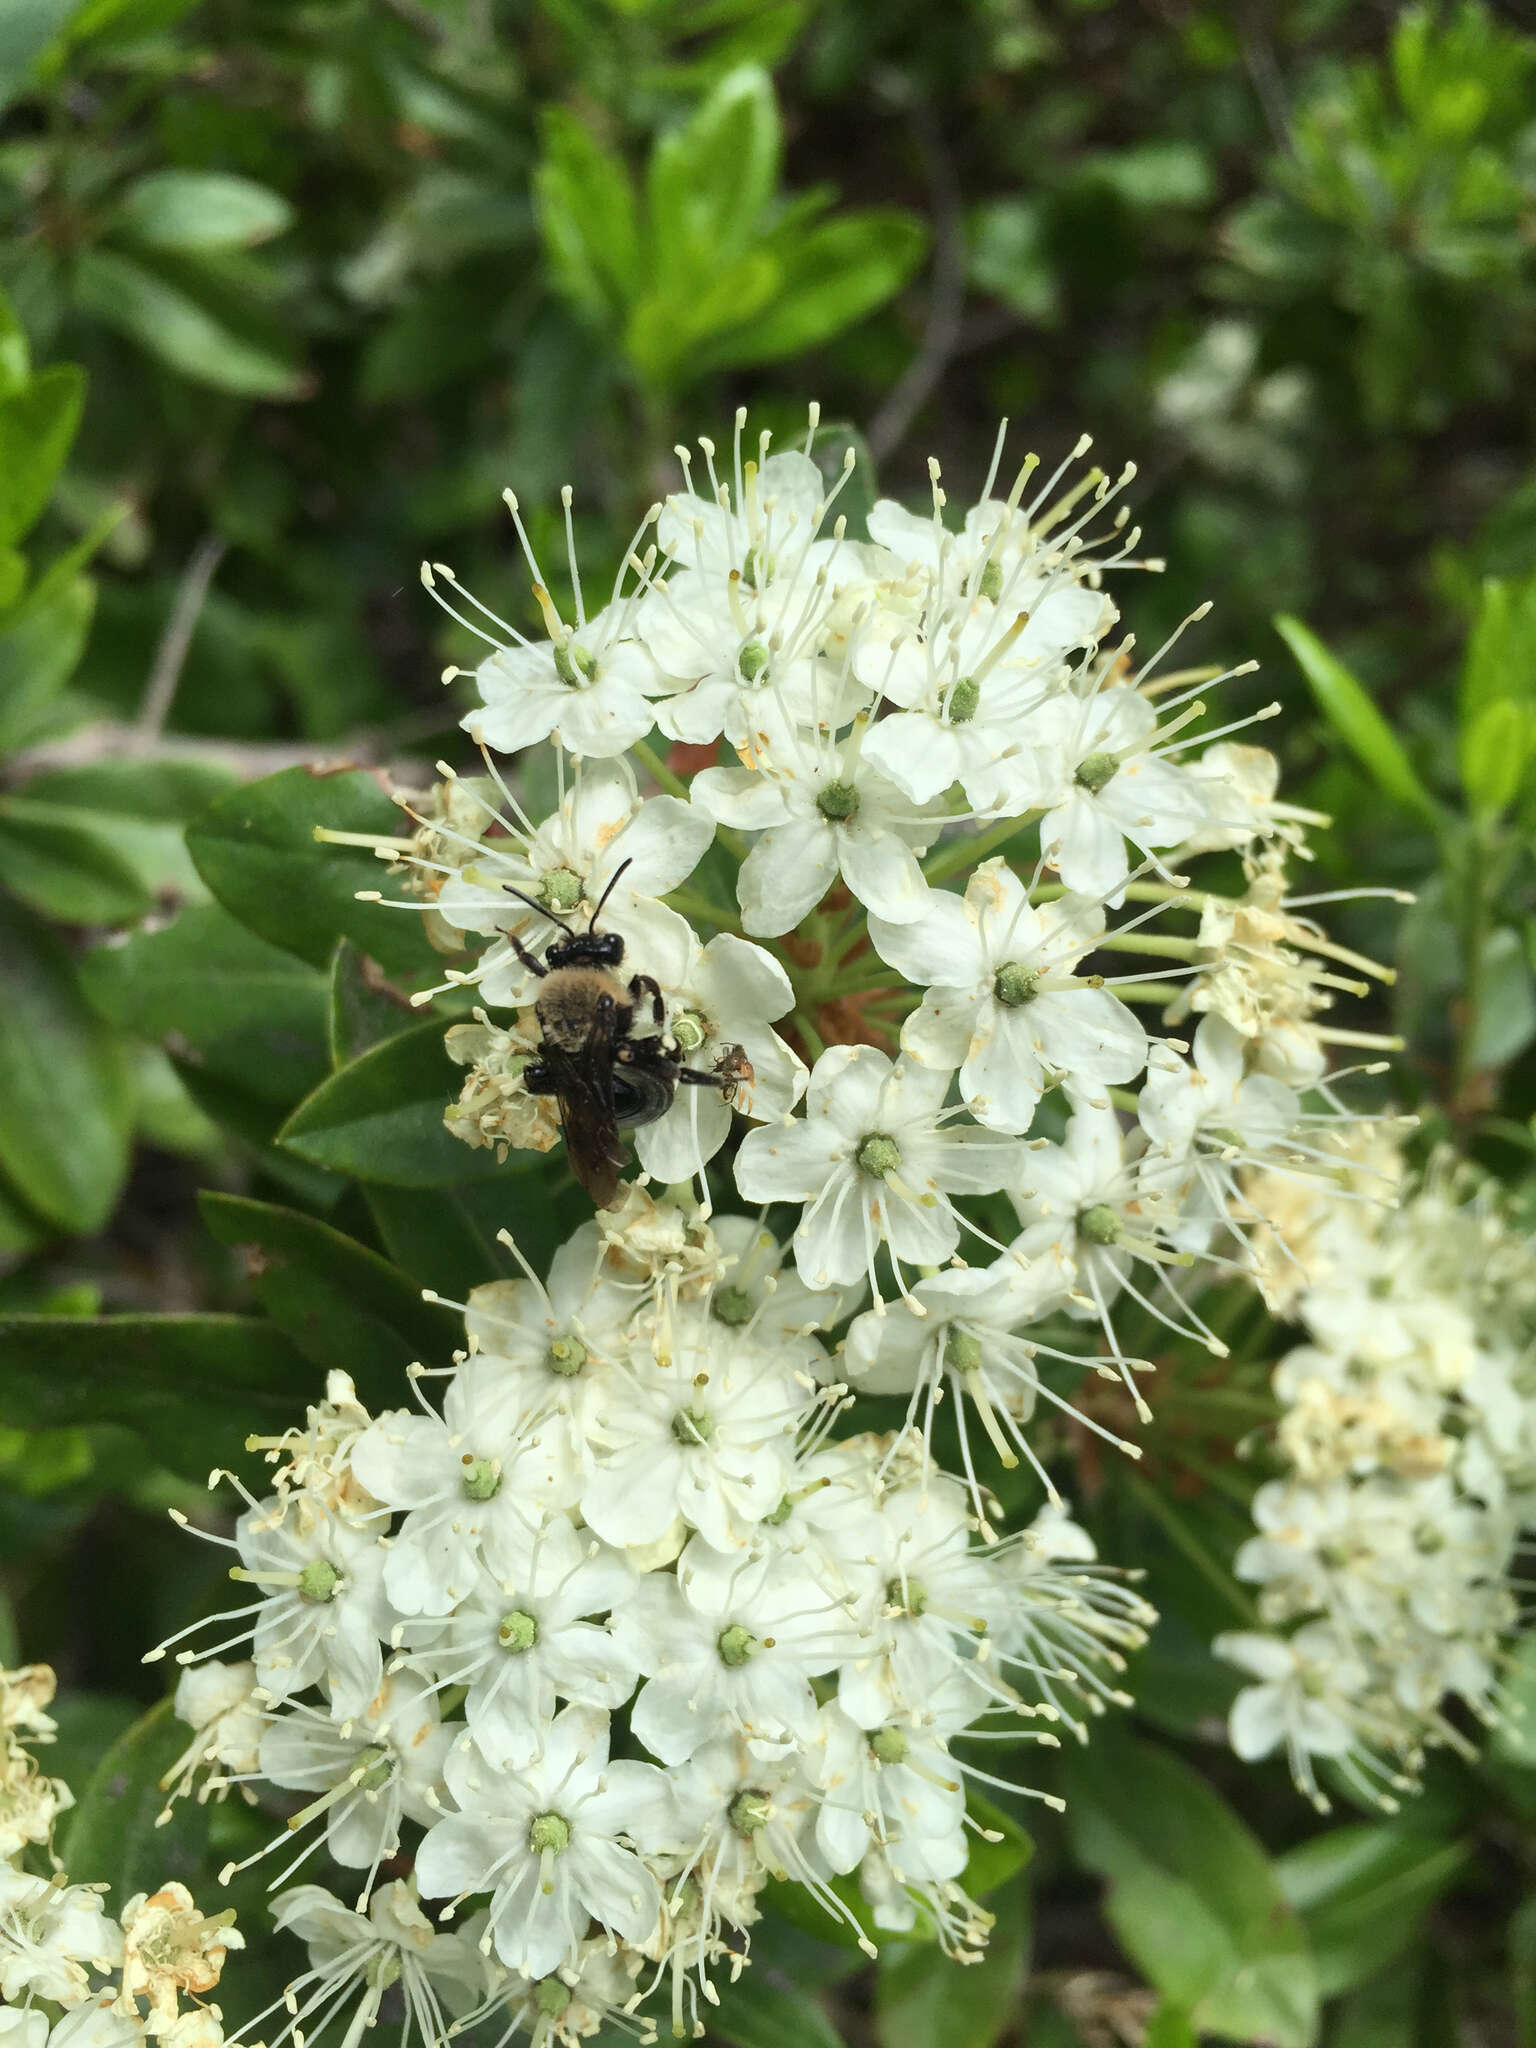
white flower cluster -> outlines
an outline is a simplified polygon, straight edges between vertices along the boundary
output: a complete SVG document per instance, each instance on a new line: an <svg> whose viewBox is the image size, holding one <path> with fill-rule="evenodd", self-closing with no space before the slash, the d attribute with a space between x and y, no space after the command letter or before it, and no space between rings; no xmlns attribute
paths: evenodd
<svg viewBox="0 0 1536 2048"><path fill-rule="evenodd" d="M1383 1183L1394 1192L1405 1170L1390 1131L1366 1128L1342 1149L1351 1169L1335 1190L1259 1178L1247 1192L1274 1232L1256 1245L1270 1306L1302 1324L1309 1340L1281 1359L1272 1382L1283 1409L1276 1443L1285 1471L1259 1488L1253 1507L1259 1533L1238 1552L1236 1573L1260 1586L1260 1611L1271 1632L1228 1634L1215 1647L1251 1678L1231 1711L1231 1743L1245 1759L1283 1749L1299 1786L1325 1811L1314 1762L1326 1758L1353 1789L1384 1807L1416 1780L1426 1747L1448 1744L1470 1756L1472 1747L1445 1709L1455 1699L1485 1725L1499 1718L1502 1644L1519 1620L1514 1584L1517 1541L1536 1507L1536 1295L1529 1243L1500 1216L1494 1184L1441 1160L1391 1208L1379 1199Z"/></svg>
<svg viewBox="0 0 1536 2048"><path fill-rule="evenodd" d="M374 845L479 1011L447 1036L468 1077L448 1126L470 1144L562 1154L604 1206L536 1276L475 1289L439 1405L370 1418L338 1380L236 1529L250 1664L188 1671L180 1700L216 1777L304 1795L279 1885L318 1847L363 1878L355 1909L307 1884L281 1894L278 1917L309 1941L312 1969L288 1999L295 2032L346 2010L371 2025L387 1980L426 2037L482 2017L545 2042L580 2038L667 1978L678 2032L742 1965L766 1880L793 1879L839 1919L900 1929L922 1914L955 1956L976 1955L988 1917L966 1894L968 1741L1035 1715L1084 1733L1153 1615L1068 1518L1027 1428L1088 1366L1119 1386L1113 1408L1146 1417L1138 1357L1115 1323L1222 1352L1189 1297L1205 1269L1245 1270L1246 1174L1263 1167L1313 1188L1335 1171L1332 1046L1380 1044L1325 1015L1371 966L1331 944L1284 881L1310 819L1277 801L1273 757L1198 726L1213 674L1135 662L1105 578L1144 564L1102 472L993 487L952 527L934 465L931 517L880 502L853 538L813 457L815 418L803 452L735 447L723 477L712 444L642 524L606 604L588 611L573 549L558 603L511 502L548 636L532 643L477 605L441 564L425 580L491 643L468 718L485 770L400 799L413 830ZM1013 1537L977 1462L1034 1469L1046 1503ZM1204 852L1242 862L1240 897L1198 891L1178 868ZM863 1392L906 1397L902 1426L878 1435L847 1415ZM618 1180L622 1124L633 1125L639 1179ZM937 1466L941 1409L964 1474Z"/></svg>
<svg viewBox="0 0 1536 2048"><path fill-rule="evenodd" d="M1082 1726L1119 1694L1115 1678L1153 1616L1123 1576L1097 1567L1085 1533L1052 1508L1013 1540L978 1542L963 1487L933 1468L914 1437L827 1436L847 1400L812 1332L822 1307L780 1263L780 1248L748 1219L718 1219L636 1192L619 1215L579 1227L547 1275L477 1288L466 1306L467 1348L442 1376L442 1403L368 1417L339 1373L303 1429L271 1445L275 1489L239 1517L232 1575L259 1598L231 1615L248 1663L186 1662L176 1705L198 1732L188 1758L206 1793L260 1782L305 1802L257 1859L288 1852L276 1890L316 1851L360 1877L355 1907L311 1883L280 1891L275 1918L310 1943L311 1972L291 1989L283 2034L307 2034L345 2005L370 2026L389 1985L405 1983L407 2017L428 2041L496 2014L496 2030L573 2041L669 1980L673 2032L694 2032L718 1971L739 1972L765 1883L790 1878L869 1942L837 1880L856 1877L874 1927L910 1929L921 1911L953 1955L974 1958L991 1918L962 1888L971 1835L988 1832L967 1810L966 1781L997 1782L953 1747L982 1731L1054 1743L1018 1717ZM406 1849L414 1875L378 1888L380 1869Z"/></svg>
<svg viewBox="0 0 1536 2048"><path fill-rule="evenodd" d="M160 2048L223 2048L220 2009L204 2000L218 1984L227 1953L245 1946L231 1911L203 1916L183 1884L174 1881L128 1899L116 1919L105 1912L103 1884L71 1882L51 1853L56 1819L74 1804L67 1784L46 1774L32 1751L53 1741L57 1727L47 1711L55 1693L55 1674L47 1666L0 1670L0 2048L137 2048L150 2039Z"/></svg>

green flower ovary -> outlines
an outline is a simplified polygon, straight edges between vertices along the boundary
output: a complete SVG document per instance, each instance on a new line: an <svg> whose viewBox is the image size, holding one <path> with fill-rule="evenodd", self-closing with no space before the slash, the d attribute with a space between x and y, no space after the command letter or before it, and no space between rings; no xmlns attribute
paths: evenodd
<svg viewBox="0 0 1536 2048"><path fill-rule="evenodd" d="M857 816L860 806L860 793L855 785L847 781L837 780L824 785L817 797L817 805L823 816L834 823L848 821Z"/></svg>
<svg viewBox="0 0 1536 2048"><path fill-rule="evenodd" d="M328 1560L319 1557L306 1564L298 1574L298 1591L301 1599L313 1604L325 1604L334 1599L341 1586L343 1574Z"/></svg>
<svg viewBox="0 0 1536 2048"><path fill-rule="evenodd" d="M892 1136L884 1133L872 1133L863 1139L855 1156L857 1168L870 1178L885 1179L900 1166L902 1154L899 1144Z"/></svg>
<svg viewBox="0 0 1536 2048"><path fill-rule="evenodd" d="M755 640L744 643L737 657L738 670L743 680L750 683L757 680L769 666L770 658L769 650L760 641Z"/></svg>
<svg viewBox="0 0 1536 2048"><path fill-rule="evenodd" d="M729 1668L738 1669L745 1665L760 1646L757 1638L741 1623L729 1624L717 1637L717 1650L722 1662Z"/></svg>
<svg viewBox="0 0 1536 2048"><path fill-rule="evenodd" d="M1122 1220L1118 1211L1108 1203L1098 1203L1082 1212L1078 1220L1079 1233L1091 1244L1102 1246L1112 1245L1118 1241L1122 1230Z"/></svg>
<svg viewBox="0 0 1536 2048"><path fill-rule="evenodd" d="M568 639L555 645L553 655L555 669L560 681L569 687L585 687L591 680L595 672L596 662L574 640Z"/></svg>
<svg viewBox="0 0 1536 2048"><path fill-rule="evenodd" d="M546 1355L546 1365L553 1374L562 1377L572 1377L579 1373L586 1362L588 1355L586 1348L577 1338L566 1336L553 1341Z"/></svg>
<svg viewBox="0 0 1536 2048"><path fill-rule="evenodd" d="M886 1597L888 1605L914 1617L921 1617L927 1610L929 1597L925 1586L918 1580L893 1578L886 1586Z"/></svg>
<svg viewBox="0 0 1536 2048"><path fill-rule="evenodd" d="M462 1461L461 1490L466 1499L482 1503L490 1500L498 1493L502 1482L501 1469L496 1461L466 1455Z"/></svg>
<svg viewBox="0 0 1536 2048"><path fill-rule="evenodd" d="M962 677L957 680L947 694L945 702L949 721L953 724L969 723L974 719L980 702L981 686L973 677Z"/></svg>
<svg viewBox="0 0 1536 2048"><path fill-rule="evenodd" d="M673 1437L683 1447L692 1447L709 1441L715 1433L715 1423L708 1411L698 1407L689 1407L675 1412L671 1424Z"/></svg>
<svg viewBox="0 0 1536 2048"><path fill-rule="evenodd" d="M714 1319L729 1327L739 1327L750 1321L756 1306L749 1293L741 1287L728 1286L716 1289L711 1298L710 1311Z"/></svg>
<svg viewBox="0 0 1536 2048"><path fill-rule="evenodd" d="M570 868L557 868L545 873L539 885L538 894L541 901L550 909L561 914L569 913L582 901L586 886L582 877Z"/></svg>
<svg viewBox="0 0 1536 2048"><path fill-rule="evenodd" d="M569 1847L571 1836L570 1823L562 1816L552 1811L535 1816L530 1825L528 1841L531 1852L536 1855L559 1855Z"/></svg>
<svg viewBox="0 0 1536 2048"><path fill-rule="evenodd" d="M945 1368L967 1373L977 1371L982 1363L983 1349L981 1342L973 1333L955 1325L951 1325L946 1333L944 1345L943 1361Z"/></svg>
<svg viewBox="0 0 1536 2048"><path fill-rule="evenodd" d="M906 1760L910 1747L907 1735L899 1727L887 1726L876 1731L869 1737L868 1746L873 1757L882 1765L899 1765Z"/></svg>
<svg viewBox="0 0 1536 2048"><path fill-rule="evenodd" d="M502 1617L497 1630L497 1639L501 1648L508 1653L523 1653L534 1647L539 1638L539 1627L536 1618L524 1610L512 1610Z"/></svg>
<svg viewBox="0 0 1536 2048"><path fill-rule="evenodd" d="M1032 1001L1038 992L1039 973L1020 962L1007 962L997 969L994 979L994 996L997 1001L1007 1007L1021 1007Z"/></svg>
<svg viewBox="0 0 1536 2048"><path fill-rule="evenodd" d="M728 1820L738 1834L750 1839L762 1831L768 1823L771 1811L769 1796L759 1791L748 1789L738 1794L728 1809Z"/></svg>
<svg viewBox="0 0 1536 2048"><path fill-rule="evenodd" d="M1120 763L1115 755L1106 751L1090 753L1079 765L1075 774L1075 782L1091 794L1097 795L1119 771Z"/></svg>
<svg viewBox="0 0 1536 2048"><path fill-rule="evenodd" d="M670 1028L671 1034L680 1050L687 1054L697 1052L706 1042L710 1034L707 1020L697 1012L689 1010L678 1013L671 1021Z"/></svg>

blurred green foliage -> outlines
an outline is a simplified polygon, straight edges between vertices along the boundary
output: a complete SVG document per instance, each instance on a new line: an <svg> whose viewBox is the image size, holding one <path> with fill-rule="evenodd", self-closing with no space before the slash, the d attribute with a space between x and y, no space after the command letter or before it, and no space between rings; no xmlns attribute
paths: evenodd
<svg viewBox="0 0 1536 2048"><path fill-rule="evenodd" d="M170 1544L162 1516L215 1457L291 1416L322 1363L377 1376L451 1338L451 1319L417 1295L486 1278L518 1170L436 1140L448 1079L439 1039L390 994L431 974L413 920L384 936L351 898L374 864L313 846L311 826L387 830L394 813L366 766L316 778L306 759L415 766L454 746L460 699L435 679L469 644L422 599L416 561L442 558L520 621L528 605L497 495L511 483L542 547L568 480L583 554L612 561L668 475L673 440L721 429L738 401L786 431L812 398L868 436L885 490L920 498L932 449L959 490L984 474L998 413L1050 462L1089 427L1109 460L1139 462L1138 512L1167 569L1123 594L1145 645L1214 596L1189 658L1264 656L1290 796L1339 820L1317 843L1319 890L1381 883L1417 899L1341 906L1338 936L1398 966L1387 1024L1407 1037L1397 1093L1530 1200L1536 1084L1536 34L1509 9L1306 0L1139 10L1079 0L335 0L5 0L0 19L0 1298L0 1652L52 1658L72 1693L77 1790L114 1736L76 1823L111 1879L167 1750L138 1651L205 1603L206 1568ZM1271 1328L1234 1294L1223 1388L1170 1378L1141 1483L1085 1489L1106 1553L1143 1559L1168 1619L1132 1675L1142 1721L1068 1764L1068 1822L1032 1812L1033 1861L1013 1820L992 1879L1001 1939L986 1967L957 1975L924 1943L891 1943L870 1988L857 1950L772 1918L719 2036L755 2048L847 2038L893 2048L1254 2040L1345 2048L1529 2039L1536 2018L1536 1778L1528 1745L1502 1738L1479 1767L1445 1764L1412 1810L1316 1832L1277 1768L1241 1769L1212 1740L1232 1686L1204 1646L1247 1610L1228 1568L1253 1482L1231 1445L1265 1415ZM182 1844L186 1874L240 1852L240 1813ZM1536 1715L1536 1667L1524 1657L1509 1683Z"/></svg>

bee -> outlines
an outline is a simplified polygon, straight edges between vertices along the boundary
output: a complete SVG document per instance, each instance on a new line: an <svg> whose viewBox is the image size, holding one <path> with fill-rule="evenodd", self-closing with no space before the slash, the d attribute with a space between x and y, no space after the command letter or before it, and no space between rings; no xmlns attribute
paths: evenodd
<svg viewBox="0 0 1536 2048"><path fill-rule="evenodd" d="M680 1046L664 1033L665 1008L658 982L641 972L621 979L626 944L620 934L595 930L600 913L629 862L616 869L583 932L531 898L512 892L561 929L540 960L513 934L510 941L521 963L541 981L534 1007L540 1034L538 1053L523 1071L529 1093L555 1096L571 1168L598 1208L613 1208L619 1197L619 1172L625 1157L618 1133L656 1121L670 1108L679 1085L717 1086L728 1101L753 1074L740 1046L725 1046L713 1071L686 1066ZM635 1036L635 1021L648 1013L655 1031Z"/></svg>

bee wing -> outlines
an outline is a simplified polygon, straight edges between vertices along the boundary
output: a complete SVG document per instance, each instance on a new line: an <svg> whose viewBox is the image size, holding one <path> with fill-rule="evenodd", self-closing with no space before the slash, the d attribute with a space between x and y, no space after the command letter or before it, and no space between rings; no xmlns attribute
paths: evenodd
<svg viewBox="0 0 1536 2048"><path fill-rule="evenodd" d="M617 1037L616 1009L610 997L600 999L582 1051L574 1054L546 1045L540 1055L554 1081L565 1143L572 1170L599 1209L613 1206L618 1197L619 1171L625 1156L618 1135L613 1078L613 1060Z"/></svg>

